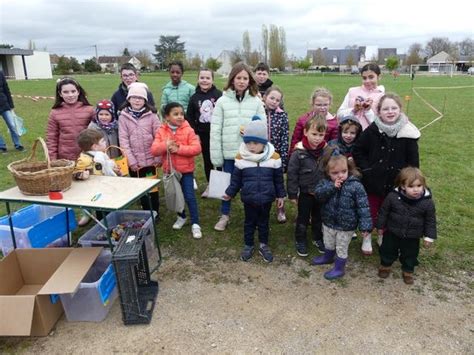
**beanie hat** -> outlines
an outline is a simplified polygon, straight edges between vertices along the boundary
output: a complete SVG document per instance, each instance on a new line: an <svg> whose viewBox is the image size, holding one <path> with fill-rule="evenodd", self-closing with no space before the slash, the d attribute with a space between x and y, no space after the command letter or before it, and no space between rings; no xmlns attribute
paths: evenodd
<svg viewBox="0 0 474 355"><path fill-rule="evenodd" d="M146 84L140 82L136 82L129 85L128 88L127 100L132 96L140 97L147 101L148 97L147 92L148 88Z"/></svg>
<svg viewBox="0 0 474 355"><path fill-rule="evenodd" d="M104 110L109 112L112 116L112 119L114 119L115 114L115 110L113 102L109 100L104 99L104 100L99 101L96 106L95 112L97 117L100 111Z"/></svg>
<svg viewBox="0 0 474 355"><path fill-rule="evenodd" d="M256 115L252 117L252 121L245 127L243 135L243 139L245 143L254 142L265 144L269 143L268 142L268 135L267 126L266 122L259 117Z"/></svg>

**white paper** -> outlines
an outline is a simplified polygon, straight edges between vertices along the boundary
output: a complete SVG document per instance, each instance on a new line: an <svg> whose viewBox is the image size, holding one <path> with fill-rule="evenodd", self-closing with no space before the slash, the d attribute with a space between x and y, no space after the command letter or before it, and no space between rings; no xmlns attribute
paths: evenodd
<svg viewBox="0 0 474 355"><path fill-rule="evenodd" d="M230 184L231 174L229 173L216 170L211 170L210 174L209 189L208 198L214 198L222 200L225 193L225 191Z"/></svg>

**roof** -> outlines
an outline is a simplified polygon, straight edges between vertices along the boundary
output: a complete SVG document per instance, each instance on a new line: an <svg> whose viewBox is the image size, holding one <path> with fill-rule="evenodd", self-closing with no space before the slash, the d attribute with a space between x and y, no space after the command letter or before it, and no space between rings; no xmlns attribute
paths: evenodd
<svg viewBox="0 0 474 355"><path fill-rule="evenodd" d="M26 55L24 56L34 55L33 50L27 50L16 48L0 48L0 55Z"/></svg>
<svg viewBox="0 0 474 355"><path fill-rule="evenodd" d="M129 61L132 57L133 56L99 56L98 60L99 64L116 63L125 63Z"/></svg>
<svg viewBox="0 0 474 355"><path fill-rule="evenodd" d="M427 63L432 63L445 62L449 59L450 55L444 51L441 51L432 57L427 60Z"/></svg>
<svg viewBox="0 0 474 355"><path fill-rule="evenodd" d="M326 65L333 65L346 64L348 58L352 57L352 61L356 64L359 62L362 50L361 47L357 49L323 49L321 50L326 62ZM308 50L308 55L312 56L316 55L318 50ZM336 61L332 60L336 57Z"/></svg>

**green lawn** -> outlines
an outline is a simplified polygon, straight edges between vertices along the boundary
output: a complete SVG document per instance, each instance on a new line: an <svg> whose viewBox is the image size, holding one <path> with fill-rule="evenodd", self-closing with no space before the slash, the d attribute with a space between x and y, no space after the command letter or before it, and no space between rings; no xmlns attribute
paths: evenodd
<svg viewBox="0 0 474 355"><path fill-rule="evenodd" d="M471 154L474 150L473 128L471 123L474 99L474 80L473 76L445 77L425 77L418 75L413 83L406 75L395 80L388 76L381 80L387 91L394 91L403 97L412 96L407 112L410 118L419 128L439 116L412 93L411 87L447 87L441 90L416 89L424 98L445 115L441 120L423 130L419 144L422 169L426 174L437 204L439 239L431 250L422 253L422 262L429 267L449 272L452 268L472 270L474 256L474 215L473 211L474 199L473 183L474 171ZM230 226L225 233L214 232L213 226L219 216L219 200L199 200L204 238L200 240L192 240L189 224L177 233L171 229L175 216L162 208L162 221L159 225L162 245L168 247L173 255L198 259L213 256L225 258L237 258L243 243L243 210L239 201L233 203ZM320 74L294 75L281 74L271 77L283 90L285 105L290 117L290 127L293 128L297 117L308 110L310 97L314 88L320 86L328 88L335 95L331 113L336 111L349 87L360 85L360 76ZM34 139L38 136L44 136L47 119L53 101L48 99L33 100L26 98L14 98L17 113L24 118L29 133L22 139L29 152L25 153L14 152L5 125L1 123L1 131L10 149L9 153L0 156L0 166L3 172L0 181L0 188L5 189L14 185L13 180L6 168L7 164L29 154ZM289 224L277 225L275 215L271 220L271 230L270 245L274 251L277 262L289 262L294 255L293 222L296 212L293 206L288 206ZM88 93L91 103L111 96L119 84L118 75L80 75L76 76ZM9 81L12 93L16 95L54 96L55 80ZM168 80L167 73L144 74L141 80L147 83L159 103L161 89ZM375 257L361 259L359 255L360 244L360 240L351 243L350 257L375 265L379 260ZM197 172L200 193L206 185L200 157ZM185 73L185 80L196 83L196 73ZM220 89L224 84L224 79L218 78L216 83ZM5 215L5 206L0 206L1 215Z"/></svg>

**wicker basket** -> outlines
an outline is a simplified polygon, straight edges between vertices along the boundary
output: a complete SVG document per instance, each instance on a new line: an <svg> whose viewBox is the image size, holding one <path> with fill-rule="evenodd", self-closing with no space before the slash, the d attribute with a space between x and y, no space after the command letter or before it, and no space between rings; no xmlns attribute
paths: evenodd
<svg viewBox="0 0 474 355"><path fill-rule="evenodd" d="M31 154L27 158L10 163L7 168L12 174L15 179L19 189L24 195L47 195L50 190L64 191L70 188L72 181L72 176L75 165L74 161L62 159L50 161L48 150L43 139L40 136L34 143ZM40 161L36 160L36 148L39 141L42 145L46 161Z"/></svg>

